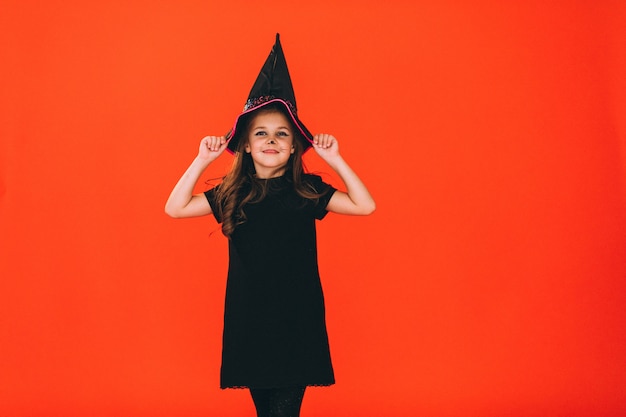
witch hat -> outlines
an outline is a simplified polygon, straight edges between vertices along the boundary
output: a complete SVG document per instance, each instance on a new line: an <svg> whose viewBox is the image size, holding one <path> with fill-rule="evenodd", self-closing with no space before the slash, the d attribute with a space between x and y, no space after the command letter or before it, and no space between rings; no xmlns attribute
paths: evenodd
<svg viewBox="0 0 626 417"><path fill-rule="evenodd" d="M305 150L311 147L313 137L310 132L298 118L295 96L285 57L281 46L279 34L277 32L275 43L258 76L250 92L242 113L238 116L232 129L227 133L226 137L229 141L227 146L230 153L235 153L241 136L245 130L243 125L247 115L269 104L274 103L284 106L286 115L288 115L305 140L301 141Z"/></svg>

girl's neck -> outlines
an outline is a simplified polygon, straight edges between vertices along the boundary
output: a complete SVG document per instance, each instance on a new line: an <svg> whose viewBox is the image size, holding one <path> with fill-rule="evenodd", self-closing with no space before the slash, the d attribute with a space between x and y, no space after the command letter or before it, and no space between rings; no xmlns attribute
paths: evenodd
<svg viewBox="0 0 626 417"><path fill-rule="evenodd" d="M284 175L286 171L286 167L284 167L277 170L267 170L263 169L261 170L257 170L255 176L258 179L268 179L280 177Z"/></svg>

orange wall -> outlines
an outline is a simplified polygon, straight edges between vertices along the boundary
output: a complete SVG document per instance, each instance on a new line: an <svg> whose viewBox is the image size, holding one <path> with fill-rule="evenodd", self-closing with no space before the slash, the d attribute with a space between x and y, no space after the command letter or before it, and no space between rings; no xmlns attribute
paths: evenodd
<svg viewBox="0 0 626 417"><path fill-rule="evenodd" d="M338 383L332 388L308 390L302 416L428 416L433 417L626 416L626 280L625 146L626 142L626 8L621 1L403 1L317 2L171 1L4 1L0 16L0 415L13 417L66 416L253 416L252 404L245 391L219 391L218 374L226 256L225 242L213 219L172 220L162 212L169 191L194 156L201 136L227 132L278 32L282 35L303 121L315 132L332 132L339 138L342 152L371 188L380 209L367 219L330 216L319 225L322 278L327 298L328 323ZM337 184L336 178L311 152L307 166ZM229 164L227 156L207 173L207 178L222 176Z"/></svg>

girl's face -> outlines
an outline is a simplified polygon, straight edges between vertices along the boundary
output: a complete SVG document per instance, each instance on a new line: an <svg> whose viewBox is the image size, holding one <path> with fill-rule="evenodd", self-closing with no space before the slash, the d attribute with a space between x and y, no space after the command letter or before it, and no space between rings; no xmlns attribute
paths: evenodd
<svg viewBox="0 0 626 417"><path fill-rule="evenodd" d="M255 116L251 123L246 145L244 150L251 155L258 178L270 178L280 176L284 173L290 157L294 152L293 139L294 141L294 133L292 130L292 126L284 115L279 112L267 112Z"/></svg>

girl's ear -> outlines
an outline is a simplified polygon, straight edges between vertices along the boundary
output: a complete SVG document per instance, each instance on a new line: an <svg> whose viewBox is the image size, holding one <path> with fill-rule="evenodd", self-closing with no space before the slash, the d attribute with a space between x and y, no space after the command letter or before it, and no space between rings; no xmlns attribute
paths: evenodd
<svg viewBox="0 0 626 417"><path fill-rule="evenodd" d="M251 153L251 149L249 144L246 144L245 147L245 152L247 153Z"/></svg>
<svg viewBox="0 0 626 417"><path fill-rule="evenodd" d="M295 150L295 146L293 145L292 144L290 153L293 154L294 154Z"/></svg>

